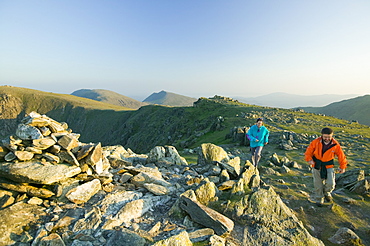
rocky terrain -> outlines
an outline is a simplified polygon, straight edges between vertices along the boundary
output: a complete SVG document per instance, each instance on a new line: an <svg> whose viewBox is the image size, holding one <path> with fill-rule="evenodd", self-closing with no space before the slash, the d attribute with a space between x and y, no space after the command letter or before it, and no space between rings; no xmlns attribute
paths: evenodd
<svg viewBox="0 0 370 246"><path fill-rule="evenodd" d="M184 155L196 156L196 163L190 163L172 146L156 146L146 154L137 154L120 146L103 146L99 143L83 143L79 141L80 135L69 129L68 124L56 121L47 116L32 112L22 120L14 134L3 140L0 153L0 188L0 245L185 245L366 245L369 241L369 218L365 212L361 221L348 221L326 238L320 234L320 223L314 224L302 214L318 218L329 213L341 213L368 200L369 188L369 169L357 168L338 176L338 188L334 197L336 202L320 209L310 202L309 188L298 180L308 177L309 169L288 158L271 152L273 146L285 151L299 149L316 136L286 132L274 137L263 159L263 164L258 170L250 164L241 146L218 146L211 143L203 143L198 148L184 150ZM235 128L230 135L237 139L245 129ZM350 149L352 143L343 144ZM273 122L273 114L268 119Z"/></svg>

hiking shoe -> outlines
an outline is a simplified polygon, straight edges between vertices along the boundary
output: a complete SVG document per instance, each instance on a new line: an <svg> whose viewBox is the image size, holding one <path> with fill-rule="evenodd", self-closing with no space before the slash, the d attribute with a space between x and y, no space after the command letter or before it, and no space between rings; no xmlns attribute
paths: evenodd
<svg viewBox="0 0 370 246"><path fill-rule="evenodd" d="M333 202L333 200L332 196L328 195L325 196L325 201L328 202Z"/></svg>

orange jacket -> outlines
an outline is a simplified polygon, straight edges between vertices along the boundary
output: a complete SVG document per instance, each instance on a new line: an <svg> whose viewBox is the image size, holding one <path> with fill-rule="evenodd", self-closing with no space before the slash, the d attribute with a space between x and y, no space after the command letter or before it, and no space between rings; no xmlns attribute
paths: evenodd
<svg viewBox="0 0 370 246"><path fill-rule="evenodd" d="M334 139L332 139L332 143L335 145L329 149L322 156L322 150L323 146L321 137L319 137L311 142L309 146L307 148L305 154L305 159L307 162L313 160L313 156L322 161L325 162L333 160L336 155L338 157L339 165L340 169L346 169L347 165L347 160L345 155L339 143ZM329 168L333 168L335 166L333 165L328 165L325 167Z"/></svg>

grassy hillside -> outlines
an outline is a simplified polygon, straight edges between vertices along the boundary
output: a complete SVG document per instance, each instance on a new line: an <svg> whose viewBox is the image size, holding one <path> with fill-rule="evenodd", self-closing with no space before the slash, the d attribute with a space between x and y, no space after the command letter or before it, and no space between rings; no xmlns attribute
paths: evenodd
<svg viewBox="0 0 370 246"><path fill-rule="evenodd" d="M370 95L367 95L345 100L338 102L333 103L323 107L307 107L301 108L308 112L317 113L334 116L334 117L339 118L346 119L351 121L353 120L357 121L362 124L370 125Z"/></svg>
<svg viewBox="0 0 370 246"><path fill-rule="evenodd" d="M71 95L90 99L119 106L135 109L137 109L141 107L141 106L148 105L148 103L141 102L131 98L112 91L101 89L81 89L73 92Z"/></svg>
<svg viewBox="0 0 370 246"><path fill-rule="evenodd" d="M143 101L148 103L155 104L171 106L192 106L196 99L194 98L189 97L169 92L163 91L160 92L152 94Z"/></svg>
<svg viewBox="0 0 370 246"><path fill-rule="evenodd" d="M370 241L368 236L370 223L370 195L352 193L342 187L338 187L334 195L334 204L320 208L313 205L308 201L307 194L312 193L312 177L303 154L310 140L318 136L321 129L328 126L334 129L336 138L342 145L349 161L348 171L359 169L364 169L368 179L369 175L370 127L346 120L295 110L273 108L244 104L232 99L218 96L211 98L200 98L193 107L168 107L156 105L143 106L138 110L124 110L124 108L69 95L63 95L13 87L0 87L0 107L1 125L5 122L12 123L15 127L21 115L34 110L47 115L59 121L67 122L74 132L81 134L80 142L100 142L104 145L114 145L119 144L131 149L137 153L146 153L156 145L172 145L178 148L181 154L186 157L189 163L196 162L197 156L186 150L197 148L203 143L208 142L223 146L230 153L241 158L242 162L249 159L249 148L230 138L231 129L244 126L249 127L255 123L256 118L261 117L265 118L265 124L270 131L270 143L264 148L260 167L262 180L267 184L273 186L276 191L313 235L324 241L325 245L334 245L327 240L340 228L346 226L354 230L364 241L364 245L369 245ZM270 164L269 157L274 153L297 163L302 168L291 168L290 173L282 173L280 167ZM304 141L300 142L294 139L295 149L289 151L279 148L280 143L287 132ZM1 129L5 129L3 124Z"/></svg>
<svg viewBox="0 0 370 246"><path fill-rule="evenodd" d="M89 99L78 97L72 95L64 94L51 93L35 90L17 87L5 86L0 86L0 126L2 130L0 135L3 137L13 132L24 115L33 111L47 115L59 121L63 121L68 123L72 129L77 129L83 131L86 129L86 135L92 135L92 132L98 135L106 133L100 129L96 131L95 127L102 124L102 122L109 121L119 112L131 111L132 109L122 107Z"/></svg>

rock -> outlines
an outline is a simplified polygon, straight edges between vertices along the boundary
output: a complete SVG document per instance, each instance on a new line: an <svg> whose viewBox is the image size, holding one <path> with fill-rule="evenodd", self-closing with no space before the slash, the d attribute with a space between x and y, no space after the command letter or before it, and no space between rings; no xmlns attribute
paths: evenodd
<svg viewBox="0 0 370 246"><path fill-rule="evenodd" d="M160 185L155 184L145 183L144 186L148 191L156 195L165 195L169 194L169 190L165 187Z"/></svg>
<svg viewBox="0 0 370 246"><path fill-rule="evenodd" d="M15 151L14 154L18 159L18 160L23 161L27 161L32 159L34 155L33 153L26 151Z"/></svg>
<svg viewBox="0 0 370 246"><path fill-rule="evenodd" d="M150 173L142 172L132 178L131 181L134 185L141 187L144 186L145 183L151 183L159 185L166 187L170 187L171 185L170 183L161 178L158 178L158 176L156 176Z"/></svg>
<svg viewBox="0 0 370 246"><path fill-rule="evenodd" d="M68 135L65 135L58 140L58 144L63 148L66 150L70 150L79 146L79 142L75 135L71 134L66 134Z"/></svg>
<svg viewBox="0 0 370 246"><path fill-rule="evenodd" d="M47 236L42 238L40 241L39 246L65 246L65 244L62 238L56 233L51 233L51 234Z"/></svg>
<svg viewBox="0 0 370 246"><path fill-rule="evenodd" d="M359 194L365 194L369 192L370 190L370 185L368 180L366 179L359 181L353 186L349 189L352 192Z"/></svg>
<svg viewBox="0 0 370 246"><path fill-rule="evenodd" d="M75 232L92 229L94 230L98 228L102 221L102 214L98 207L93 207L93 208L89 213L85 214L84 218L78 220L74 225L72 231Z"/></svg>
<svg viewBox="0 0 370 246"><path fill-rule="evenodd" d="M101 184L99 180L100 179L95 179L91 181L83 184L69 191L66 195L67 198L71 201L77 204L85 203L86 202L101 189Z"/></svg>
<svg viewBox="0 0 370 246"><path fill-rule="evenodd" d="M155 146L149 153L148 157L146 161L148 163L156 163L160 162L168 164L183 165L187 165L187 161L182 157L180 156L175 147L171 146L163 146L165 147L159 146Z"/></svg>
<svg viewBox="0 0 370 246"><path fill-rule="evenodd" d="M213 164L213 162L221 162L228 163L229 159L230 159L227 153L223 148L210 143L203 143L201 146L200 152L198 154L198 164Z"/></svg>
<svg viewBox="0 0 370 246"><path fill-rule="evenodd" d="M212 228L218 235L222 235L227 232L231 232L234 227L234 222L230 219L214 210L205 206L201 204L197 201L189 198L183 195L180 198L180 207L188 213L194 222L196 222L206 227Z"/></svg>
<svg viewBox="0 0 370 246"><path fill-rule="evenodd" d="M218 189L221 191L230 189L235 185L236 181L232 180L227 180L229 181L226 181L222 183L220 183L222 184L218 186Z"/></svg>
<svg viewBox="0 0 370 246"><path fill-rule="evenodd" d="M143 246L147 245L146 240L134 232L131 231L124 228L119 230L113 231L113 232L109 237L105 245L114 246L128 245L137 246Z"/></svg>
<svg viewBox="0 0 370 246"><path fill-rule="evenodd" d="M212 246L225 246L225 239L217 235L212 235L214 236L211 236L209 241L210 241L209 245Z"/></svg>
<svg viewBox="0 0 370 246"><path fill-rule="evenodd" d="M324 246L323 242L311 236L291 210L283 202L271 187L260 187L249 196L243 215L239 218L243 220L246 225L243 237L252 245L263 245L267 244L278 245L320 245Z"/></svg>
<svg viewBox="0 0 370 246"><path fill-rule="evenodd" d="M229 173L231 178L238 178L240 174L240 158L238 157L236 157L232 159L229 159L228 163L224 163L222 162L218 163L222 166L222 168L226 169L228 173Z"/></svg>
<svg viewBox="0 0 370 246"><path fill-rule="evenodd" d="M117 226L121 226L122 225L128 227L132 219L138 218L140 217L148 211L153 205L152 201L149 197L145 199L140 199L128 202L128 203L124 205L122 209L115 215L111 218L106 221L102 228L107 230L112 229Z"/></svg>
<svg viewBox="0 0 370 246"><path fill-rule="evenodd" d="M61 150L61 151L57 153L57 155L60 159L60 162L65 162L74 165L79 166L79 163L77 159L73 153L71 151L67 150Z"/></svg>
<svg viewBox="0 0 370 246"><path fill-rule="evenodd" d="M38 223L41 217L46 215L44 207L21 202L19 202L1 210L0 211L0 239L1 245L12 245L19 241L22 234L27 226L33 223Z"/></svg>
<svg viewBox="0 0 370 246"><path fill-rule="evenodd" d="M81 169L78 167L65 164L52 165L51 163L41 164L40 162L29 161L25 162L14 163L8 162L0 163L0 177L5 177L14 181L19 182L25 183L46 184L52 184L62 180L64 180L80 173Z"/></svg>
<svg viewBox="0 0 370 246"><path fill-rule="evenodd" d="M53 163L58 163L60 162L60 158L59 157L47 152L46 152L42 154L42 157L45 158L46 161Z"/></svg>
<svg viewBox="0 0 370 246"><path fill-rule="evenodd" d="M18 158L16 156L13 152L10 152L6 154L4 158L4 160L10 162Z"/></svg>
<svg viewBox="0 0 370 246"><path fill-rule="evenodd" d="M182 231L182 232L167 239L162 240L152 245L153 246L192 246L193 244L190 240L188 233L186 231Z"/></svg>
<svg viewBox="0 0 370 246"><path fill-rule="evenodd" d="M97 203L97 206L99 206L102 213L106 216L114 215L117 214L120 209L126 204L131 201L139 199L144 195L141 192L133 191L118 190L113 192L106 195L104 199Z"/></svg>
<svg viewBox="0 0 370 246"><path fill-rule="evenodd" d="M206 181L206 182L198 187L195 191L196 197L197 197L197 201L204 205L208 205L209 202L213 200L216 196L217 190L218 190L216 186L213 182Z"/></svg>
<svg viewBox="0 0 370 246"><path fill-rule="evenodd" d="M351 229L344 227L343 227L339 229L338 230L333 236L328 239L329 241L335 244L342 245L363 245L361 240Z"/></svg>
<svg viewBox="0 0 370 246"><path fill-rule="evenodd" d="M9 206L14 203L15 199L12 192L4 190L0 190L0 208L4 208L8 206Z"/></svg>
<svg viewBox="0 0 370 246"><path fill-rule="evenodd" d="M81 159L81 163L86 164L87 164L90 166L94 166L100 161L101 161L103 156L102 151L101 143L99 143L94 146L94 147L82 161Z"/></svg>
<svg viewBox="0 0 370 246"><path fill-rule="evenodd" d="M29 199L27 203L29 204L36 205L41 205L43 202L43 200L37 197L33 197Z"/></svg>
<svg viewBox="0 0 370 246"><path fill-rule="evenodd" d="M53 138L49 137L44 138L34 139L32 142L33 147L43 150L47 149L55 144L56 142Z"/></svg>
<svg viewBox="0 0 370 246"><path fill-rule="evenodd" d="M282 166L280 170L280 173L285 174L289 173L291 171L287 166L283 165Z"/></svg>
<svg viewBox="0 0 370 246"><path fill-rule="evenodd" d="M274 164L280 166L281 166L280 159L279 161L279 156L275 153L271 156L270 161Z"/></svg>
<svg viewBox="0 0 370 246"><path fill-rule="evenodd" d="M2 146L0 146L0 159L4 158L9 152L10 151L6 148Z"/></svg>
<svg viewBox="0 0 370 246"><path fill-rule="evenodd" d="M16 132L17 137L18 137L23 140L27 140L38 139L43 138L43 136L39 129L35 127L23 124L19 124L17 129Z"/></svg>
<svg viewBox="0 0 370 246"><path fill-rule="evenodd" d="M56 194L49 190L48 189L35 187L25 183L18 183L2 178L0 178L0 187L10 190L22 193L25 193L31 196L34 196L42 198L48 198Z"/></svg>
<svg viewBox="0 0 370 246"><path fill-rule="evenodd" d="M87 156L92 150L95 146L96 145L90 144L84 144L86 145L82 145L80 149L78 151L76 157L78 161L79 161Z"/></svg>

